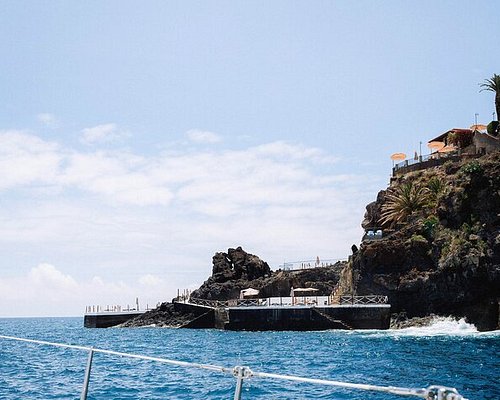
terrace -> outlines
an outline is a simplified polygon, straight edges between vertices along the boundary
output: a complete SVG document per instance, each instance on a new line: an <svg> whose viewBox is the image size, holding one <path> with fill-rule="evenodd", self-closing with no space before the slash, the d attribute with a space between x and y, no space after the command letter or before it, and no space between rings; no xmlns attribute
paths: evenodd
<svg viewBox="0 0 500 400"><path fill-rule="evenodd" d="M415 157L408 159L404 153L396 153L391 156L392 161L401 161L393 166L393 176L396 176L441 165L448 161L456 161L466 158L476 158L494 151L500 150L500 139L496 136L491 135L485 132L486 127L483 125L473 125L470 129L454 128L444 133L429 141L427 145L431 151L430 154L418 156L415 152Z"/></svg>

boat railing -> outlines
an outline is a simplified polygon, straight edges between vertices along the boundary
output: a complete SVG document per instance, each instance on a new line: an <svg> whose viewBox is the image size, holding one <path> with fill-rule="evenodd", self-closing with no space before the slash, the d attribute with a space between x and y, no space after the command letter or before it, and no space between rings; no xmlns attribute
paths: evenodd
<svg viewBox="0 0 500 400"><path fill-rule="evenodd" d="M82 388L79 400L86 400L88 395L94 352L114 356L145 360L191 369L198 369L210 372L218 372L233 376L236 380L233 400L241 400L242 394L242 388L244 380L252 378L261 378L299 382L316 385L321 385L368 391L381 392L404 396L413 396L428 400L466 400L455 388L433 385L426 388L412 388L374 385L363 383L355 383L332 380L311 378L291 375L286 375L254 371L247 366L226 367L214 365L189 362L157 357L115 351L85 346L60 343L31 339L0 335L0 339L31 343L41 345L84 351L88 353Z"/></svg>

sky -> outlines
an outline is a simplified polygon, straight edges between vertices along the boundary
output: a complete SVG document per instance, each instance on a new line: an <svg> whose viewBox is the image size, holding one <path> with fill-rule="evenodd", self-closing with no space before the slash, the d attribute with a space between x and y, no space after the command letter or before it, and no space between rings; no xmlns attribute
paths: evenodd
<svg viewBox="0 0 500 400"><path fill-rule="evenodd" d="M346 258L362 237L361 223L366 206L388 183L391 171L390 154L397 152L427 152L426 142L452 127L468 127L476 121L488 124L494 111L493 92L479 92L479 84L500 70L498 10L494 1L151 1L37 1L7 0L0 2L0 253L0 316L79 316L87 305L133 304L138 296L141 307L172 299L179 289L196 289L210 274L213 253L239 246L267 261L274 270L285 261Z"/></svg>

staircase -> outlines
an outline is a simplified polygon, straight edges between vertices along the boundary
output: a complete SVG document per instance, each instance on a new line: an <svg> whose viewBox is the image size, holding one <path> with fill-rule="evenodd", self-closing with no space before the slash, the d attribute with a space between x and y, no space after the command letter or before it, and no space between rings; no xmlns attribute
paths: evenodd
<svg viewBox="0 0 500 400"><path fill-rule="evenodd" d="M229 315L227 309L221 307L214 310L214 316L215 328L222 329L224 329L226 324L229 322Z"/></svg>
<svg viewBox="0 0 500 400"><path fill-rule="evenodd" d="M327 314L322 312L315 308L312 310L318 314L329 321L332 325L332 329L340 329L353 330L354 328L343 321L339 320L333 318Z"/></svg>

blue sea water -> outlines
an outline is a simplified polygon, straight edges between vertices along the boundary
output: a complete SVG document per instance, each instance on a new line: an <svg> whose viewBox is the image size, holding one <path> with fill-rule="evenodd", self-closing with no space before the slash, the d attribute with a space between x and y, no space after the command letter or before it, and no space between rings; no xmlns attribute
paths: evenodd
<svg viewBox="0 0 500 400"><path fill-rule="evenodd" d="M470 399L500 399L500 332L479 333L471 326L462 321L440 320L428 328L414 328L396 331L263 332L230 332L214 330L182 330L154 328L118 329L84 329L82 318L25 318L21 319L0 319L0 335L4 335L81 345L172 359L225 366L246 365L255 371L284 374L387 386L425 387L431 384L439 384L457 388L461 394ZM94 358L88 399L233 399L236 379L222 373L175 367L150 361L125 358L96 353ZM85 351L66 349L0 339L0 399L79 399L87 356ZM401 397L388 394L258 378L244 380L242 399L396 399Z"/></svg>

